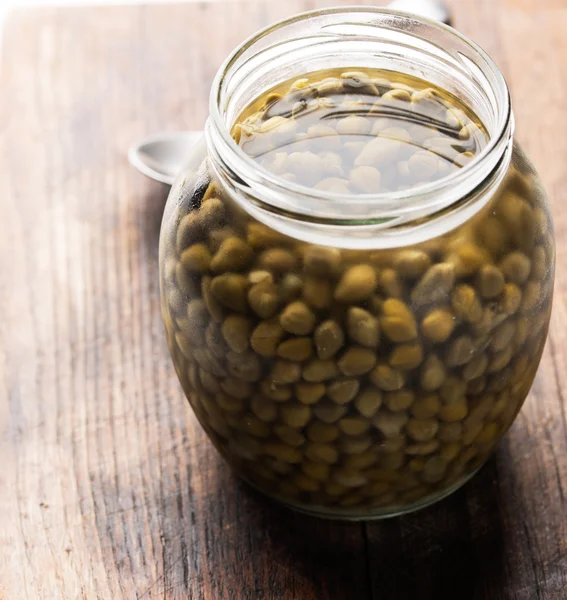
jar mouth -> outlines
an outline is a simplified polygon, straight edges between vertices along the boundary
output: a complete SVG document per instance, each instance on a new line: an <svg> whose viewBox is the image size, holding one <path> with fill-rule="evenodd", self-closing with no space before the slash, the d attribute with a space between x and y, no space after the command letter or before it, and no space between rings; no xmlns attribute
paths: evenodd
<svg viewBox="0 0 567 600"><path fill-rule="evenodd" d="M391 9L356 6L309 11L277 22L252 35L229 55L214 79L210 96L210 116L206 130L213 160L237 188L256 203L285 215L331 223L378 223L383 220L391 224L407 223L447 208L479 187L502 163L510 146L513 133L513 119L509 91L503 75L488 54L472 40L445 24ZM457 171L435 181L400 191L364 194L349 194L321 191L282 179L264 168L242 150L231 136L230 130L243 107L275 84L315 69L297 70L298 57L304 52L307 65L316 60L312 51L318 48L322 62L332 57L344 66L360 68L389 64L390 70L411 69L429 82L431 76L447 80L445 90L452 77L458 79L456 92L468 92L468 105L479 115L489 133L488 143L471 161ZM350 43L362 64L338 51L341 45L346 49ZM255 95L244 93L240 88L250 86L253 79ZM422 57L424 65L415 64Z"/></svg>

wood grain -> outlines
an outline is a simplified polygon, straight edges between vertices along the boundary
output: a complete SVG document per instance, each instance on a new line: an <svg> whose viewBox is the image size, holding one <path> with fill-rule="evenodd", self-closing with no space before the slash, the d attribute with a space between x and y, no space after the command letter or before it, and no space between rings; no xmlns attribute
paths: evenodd
<svg viewBox="0 0 567 600"><path fill-rule="evenodd" d="M445 598L501 600L561 599L567 597L567 435L565 393L567 386L566 291L567 211L562 203L567 194L567 74L563 65L567 51L567 6L563 0L512 0L452 1L456 26L486 47L504 71L512 91L519 138L539 168L554 208L558 246L558 268L552 329L538 377L526 406L492 461L462 490L440 504L413 515L376 524L345 524L314 520L271 504L236 480L208 442L185 402L167 353L158 310L157 238L167 188L144 179L128 167L124 151L134 139L160 129L200 128L206 119L208 90L214 73L229 50L256 29L283 16L326 4L317 0L262 1L28 10L10 14L4 34L0 80L0 192L3 204L0 225L0 396L0 596L3 600L238 599L288 600Z"/></svg>

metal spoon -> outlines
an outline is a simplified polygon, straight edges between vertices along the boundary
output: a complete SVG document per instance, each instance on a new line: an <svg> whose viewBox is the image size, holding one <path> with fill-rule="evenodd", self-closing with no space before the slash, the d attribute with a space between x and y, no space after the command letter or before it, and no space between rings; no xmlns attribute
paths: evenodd
<svg viewBox="0 0 567 600"><path fill-rule="evenodd" d="M176 132L163 132L144 139L131 147L128 152L129 162L139 171L150 178L171 186L175 178L185 165L192 149L204 133L200 131L178 131ZM393 0L387 7L450 24L450 14L448 8L443 2L436 0Z"/></svg>

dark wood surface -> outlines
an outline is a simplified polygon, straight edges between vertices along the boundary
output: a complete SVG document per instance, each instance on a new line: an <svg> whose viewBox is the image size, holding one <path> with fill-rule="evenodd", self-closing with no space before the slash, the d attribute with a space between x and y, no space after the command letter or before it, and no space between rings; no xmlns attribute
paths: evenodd
<svg viewBox="0 0 567 600"><path fill-rule="evenodd" d="M0 596L3 600L150 599L276 600L455 599L567 599L567 429L565 417L566 357L567 147L567 4L565 0L452 1L456 26L480 42L504 69L514 100L518 137L539 168L555 212L558 247L557 284L551 334L534 388L514 427L487 466L457 494L423 512L379 523L355 524L326 522L305 517L270 503L237 481L220 459L188 409L168 356L158 310L157 247L159 224L167 190L130 170L124 151L133 140L160 129L200 128L206 119L208 88L216 70L228 51L257 28L289 14L325 4L315 0L270 1L28 10L10 14L4 33L0 79L0 459Z"/></svg>

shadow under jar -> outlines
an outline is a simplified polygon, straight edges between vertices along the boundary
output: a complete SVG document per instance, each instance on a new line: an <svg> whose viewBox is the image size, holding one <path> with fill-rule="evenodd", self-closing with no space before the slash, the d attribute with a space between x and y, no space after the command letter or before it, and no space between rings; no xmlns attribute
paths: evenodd
<svg viewBox="0 0 567 600"><path fill-rule="evenodd" d="M537 174L513 139L513 119L506 82L490 58L474 43L446 26L385 10L355 7L307 13L269 27L244 43L227 60L214 81L206 133L171 192L164 215L160 241L161 305L169 347L178 376L197 418L221 454L241 477L264 493L304 512L333 518L366 519L396 515L425 506L453 492L480 468L513 422L533 382L546 339L551 308L555 261L551 216Z"/></svg>

